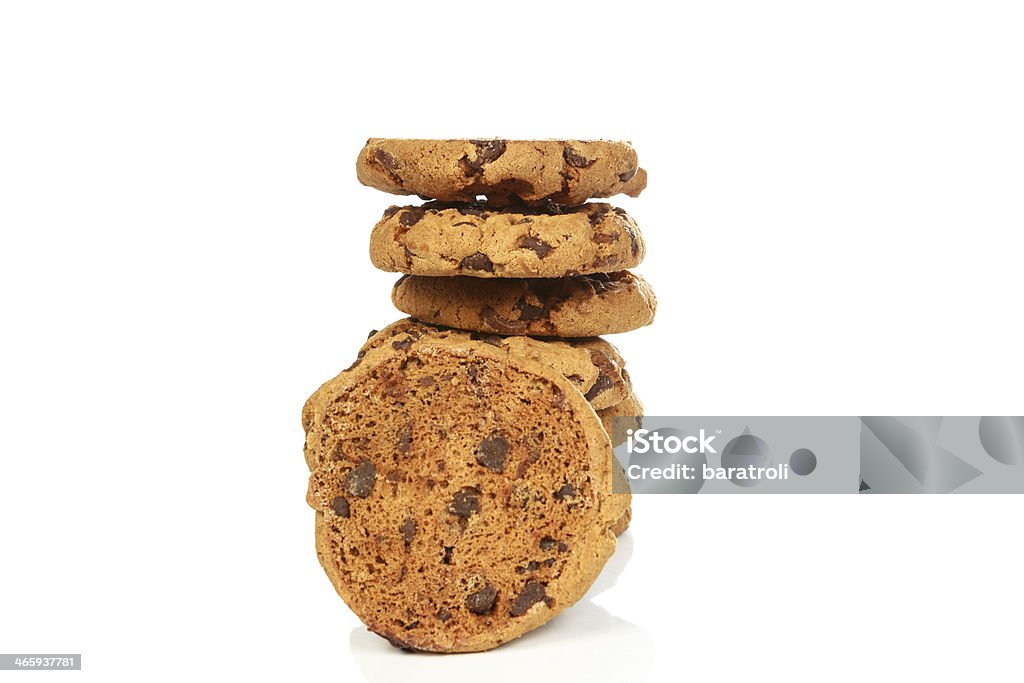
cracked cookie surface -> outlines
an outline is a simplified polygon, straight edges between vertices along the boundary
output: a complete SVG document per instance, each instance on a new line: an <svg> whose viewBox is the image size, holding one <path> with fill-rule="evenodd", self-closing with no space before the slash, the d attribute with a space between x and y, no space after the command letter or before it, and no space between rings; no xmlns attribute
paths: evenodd
<svg viewBox="0 0 1024 683"><path fill-rule="evenodd" d="M585 337L625 332L651 324L655 315L656 299L649 285L640 277L628 271L563 278L490 279L404 275L392 288L392 301L398 309L421 321L493 334L568 337Z"/></svg>
<svg viewBox="0 0 1024 683"><path fill-rule="evenodd" d="M385 271L428 276L462 275L480 278L549 278L617 271L637 266L645 257L645 243L636 222L622 209L603 203L591 203L569 208L550 206L543 209L501 208L488 204L454 205L431 201L421 206L389 207L371 232L370 257L376 267Z"/></svg>
<svg viewBox="0 0 1024 683"><path fill-rule="evenodd" d="M616 547L613 529L622 519L621 503L611 503L612 458L610 440L591 406L559 372L493 343L453 331L417 335L418 324L372 338L353 366L322 386L304 407L305 455L311 472L306 502L316 510L316 543L319 560L340 596L368 627L398 647L437 652L466 652L490 649L543 624L584 595Z"/></svg>
<svg viewBox="0 0 1024 683"><path fill-rule="evenodd" d="M497 204L535 204L551 202L568 205L580 204L591 198L606 197L621 193L636 197L646 186L646 173L637 167L637 154L628 143L611 141L470 139L450 140L370 138L357 158L357 177L363 184L388 193L413 195L446 201L473 202L482 196Z"/></svg>

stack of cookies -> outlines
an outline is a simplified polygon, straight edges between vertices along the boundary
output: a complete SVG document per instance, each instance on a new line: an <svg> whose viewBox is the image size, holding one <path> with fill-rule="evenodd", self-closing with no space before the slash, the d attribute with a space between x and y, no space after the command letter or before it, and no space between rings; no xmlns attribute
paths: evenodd
<svg viewBox="0 0 1024 683"><path fill-rule="evenodd" d="M395 305L410 316L370 335L352 365L313 394L303 408L306 460L311 472L307 501L315 509L318 558L339 594L368 627L400 648L437 652L467 652L490 649L539 626L582 597L612 553L631 516L628 486L612 455L612 418L643 413L617 350L597 335L628 331L652 322L656 301L647 283L627 270L641 263L646 249L636 224L622 209L588 200L622 193L637 196L647 179L628 143L598 141L409 140L370 139L356 162L360 182L392 194L420 195L427 203L388 208L371 233L371 259L377 268L403 274L392 291Z"/></svg>

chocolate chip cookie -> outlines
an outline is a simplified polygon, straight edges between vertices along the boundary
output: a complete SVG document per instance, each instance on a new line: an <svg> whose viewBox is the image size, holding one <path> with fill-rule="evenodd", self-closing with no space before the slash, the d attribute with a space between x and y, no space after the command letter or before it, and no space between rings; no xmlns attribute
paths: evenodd
<svg viewBox="0 0 1024 683"><path fill-rule="evenodd" d="M463 341L480 341L504 352L539 362L559 372L589 401L595 410L601 410L615 405L626 399L632 393L632 385L624 361L616 348L605 340L597 338L561 339L541 340L523 336L504 336L481 334L431 325L411 319L401 319L377 332L372 333L359 352L356 363L370 350L389 345L410 345L410 340L427 337Z"/></svg>
<svg viewBox="0 0 1024 683"><path fill-rule="evenodd" d="M655 316L656 299L650 286L640 277L626 270L566 278L490 279L463 277L433 277L404 275L395 283L391 299L398 309L422 321L493 334L570 337L583 337L625 332L650 324Z"/></svg>
<svg viewBox="0 0 1024 683"><path fill-rule="evenodd" d="M358 180L365 185L393 194L414 195L446 201L473 202L482 196L497 204L536 204L549 203L577 205L591 198L606 197L621 193L636 197L646 186L646 173L638 169L636 152L627 142L563 140L458 140L378 139L370 138L358 157L356 167Z"/></svg>
<svg viewBox="0 0 1024 683"><path fill-rule="evenodd" d="M616 547L613 528L622 521L622 506L611 502L612 455L609 439L592 407L563 375L542 363L509 351L506 345L449 330L418 334L419 325L407 325L400 334L377 335L350 368L322 386L309 400L303 414L310 479L306 502L316 510L317 556L340 596L370 629L400 648L437 652L469 652L490 649L543 624L582 597Z"/></svg>
<svg viewBox="0 0 1024 683"><path fill-rule="evenodd" d="M448 204L432 202L420 206L390 207L372 230L369 256L376 267L386 271L427 276L470 276L480 278L547 278L616 271L637 266L645 257L645 244L635 221L622 209L603 203L591 203L564 209L550 205L543 210L520 207L502 209L489 204Z"/></svg>
<svg viewBox="0 0 1024 683"><path fill-rule="evenodd" d="M614 448L625 442L627 437L626 430L630 428L637 429L642 426L643 406L632 392L626 399L615 405L597 412ZM629 481L619 461L614 459L612 473L613 488L612 503L621 511L612 529L617 536L622 534L627 529L631 519L631 495ZM614 420L619 416L632 418L628 420Z"/></svg>
<svg viewBox="0 0 1024 683"><path fill-rule="evenodd" d="M614 448L625 442L627 437L626 430L631 428L635 430L641 428L643 415L643 405L634 394L630 393L624 400L610 407L598 410L597 413L611 440ZM632 419L616 421L615 417L627 417Z"/></svg>

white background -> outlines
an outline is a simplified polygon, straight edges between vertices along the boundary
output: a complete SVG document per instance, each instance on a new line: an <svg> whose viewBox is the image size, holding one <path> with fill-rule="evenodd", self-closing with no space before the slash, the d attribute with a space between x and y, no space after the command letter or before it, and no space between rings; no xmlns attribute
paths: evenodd
<svg viewBox="0 0 1024 683"><path fill-rule="evenodd" d="M400 317L388 301L393 276L373 270L367 256L368 231L393 198L357 184L354 157L368 136L600 137L632 140L651 179L643 197L618 201L641 223L650 251L640 271L657 290L660 306L655 326L615 338L650 414L1021 414L1021 235L1024 224L1024 22L1018 2L814 2L598 3L33 2L0 5L0 393L0 652L83 652L84 672L39 675L67 680L294 679L338 680L613 678L720 680L1020 680L1022 497L644 497L635 500L630 560L614 586L519 642L489 654L446 658L403 655L366 633L333 592L314 555L298 410L309 392L350 362L366 332Z"/></svg>

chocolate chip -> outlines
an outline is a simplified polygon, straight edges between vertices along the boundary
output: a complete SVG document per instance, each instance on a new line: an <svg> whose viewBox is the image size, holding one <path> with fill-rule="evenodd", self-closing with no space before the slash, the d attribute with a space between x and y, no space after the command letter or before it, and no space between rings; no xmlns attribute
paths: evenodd
<svg viewBox="0 0 1024 683"><path fill-rule="evenodd" d="M403 523L399 528L403 541L406 546L410 545L416 533L417 527L415 521L411 518L406 518Z"/></svg>
<svg viewBox="0 0 1024 683"><path fill-rule="evenodd" d="M394 647L414 652L419 650L411 643L404 640L397 635L389 631L373 631L385 639Z"/></svg>
<svg viewBox="0 0 1024 683"><path fill-rule="evenodd" d="M460 263L461 268L469 270L493 272L493 264L487 255L477 252L462 259Z"/></svg>
<svg viewBox="0 0 1024 683"><path fill-rule="evenodd" d="M536 561L531 560L526 566L521 566L516 568L516 573L522 574L535 571L540 568L540 563Z"/></svg>
<svg viewBox="0 0 1024 683"><path fill-rule="evenodd" d="M595 232L592 236L592 241L599 244L608 244L616 242L619 240L619 233L601 233Z"/></svg>
<svg viewBox="0 0 1024 683"><path fill-rule="evenodd" d="M547 551L553 549L556 545L557 541L553 538L549 536L545 536L540 540L539 544L540 550Z"/></svg>
<svg viewBox="0 0 1024 683"><path fill-rule="evenodd" d="M346 489L352 495L364 498L369 495L374 485L376 472L375 466L368 459L363 459L360 463L346 475Z"/></svg>
<svg viewBox="0 0 1024 683"><path fill-rule="evenodd" d="M526 302L524 298L520 298L515 306L519 312L519 320L524 321L533 321L542 319L547 316L547 309L542 306L535 306Z"/></svg>
<svg viewBox="0 0 1024 683"><path fill-rule="evenodd" d="M639 249L639 243L636 235L634 230L630 226L626 225L625 228L626 231L629 236L631 243L631 252L632 256L636 257L638 253Z"/></svg>
<svg viewBox="0 0 1024 683"><path fill-rule="evenodd" d="M357 353L357 357L351 365L344 370L344 372L350 371L357 367L362 361L363 357L365 356L366 352L364 349Z"/></svg>
<svg viewBox="0 0 1024 683"><path fill-rule="evenodd" d="M411 421L399 430L397 437L396 450L401 454L407 454L411 445L413 430L413 424Z"/></svg>
<svg viewBox="0 0 1024 683"><path fill-rule="evenodd" d="M382 220L386 219L391 217L401 210L400 206L391 205L383 212Z"/></svg>
<svg viewBox="0 0 1024 683"><path fill-rule="evenodd" d="M436 381L434 377L428 375L422 377L418 380L418 384L423 387L427 387L435 385Z"/></svg>
<svg viewBox="0 0 1024 683"><path fill-rule="evenodd" d="M350 509L348 501L343 497L339 496L334 498L332 504L332 508L336 515L345 518L350 518Z"/></svg>
<svg viewBox="0 0 1024 683"><path fill-rule="evenodd" d="M480 492L478 488L467 486L457 490L448 506L448 511L453 514L463 519L467 519L474 514L479 513L480 509L479 500Z"/></svg>
<svg viewBox="0 0 1024 683"><path fill-rule="evenodd" d="M443 552L442 563L447 565L451 565L452 554L455 547L449 546L443 546Z"/></svg>
<svg viewBox="0 0 1024 683"><path fill-rule="evenodd" d="M576 489L568 483L566 483L553 494L554 498L560 502L567 498L572 499L576 497L577 493Z"/></svg>
<svg viewBox="0 0 1024 683"><path fill-rule="evenodd" d="M371 330L367 336L367 341L379 332L379 330L373 329L371 329ZM403 278L405 277L407 276L403 276Z"/></svg>
<svg viewBox="0 0 1024 683"><path fill-rule="evenodd" d="M510 611L511 616L516 617L521 616L527 612L534 604L543 600L546 596L545 584L534 579L530 579L526 583L523 589L514 599L511 606Z"/></svg>
<svg viewBox="0 0 1024 683"><path fill-rule="evenodd" d="M470 176L477 175L481 172L484 165L498 159L506 150L506 141L502 140L474 140L472 142L476 148L476 155L474 159L464 158L463 161L465 176Z"/></svg>
<svg viewBox="0 0 1024 683"><path fill-rule="evenodd" d="M392 342L392 347L396 350L406 351L410 348L414 341L414 338L408 337L402 340Z"/></svg>
<svg viewBox="0 0 1024 683"><path fill-rule="evenodd" d="M494 161L503 155L506 147L505 140L470 140L476 147L476 159L466 161L467 170L471 172L467 175L475 175L483 169L483 165Z"/></svg>
<svg viewBox="0 0 1024 683"><path fill-rule="evenodd" d="M453 207L462 215L468 215L480 217L485 217L490 214L482 205L469 203L471 204L458 204Z"/></svg>
<svg viewBox="0 0 1024 683"><path fill-rule="evenodd" d="M591 225L596 227L598 225L607 217L611 210L607 208L603 208L603 209L589 213L588 218Z"/></svg>
<svg viewBox="0 0 1024 683"><path fill-rule="evenodd" d="M600 296L617 288L617 285L622 279L619 274L596 273L581 278L581 282L589 285L592 289L594 294Z"/></svg>
<svg viewBox="0 0 1024 683"><path fill-rule="evenodd" d="M496 347L501 348L502 344L502 339L500 336L492 334L481 334L474 331L471 335L471 339L480 341Z"/></svg>
<svg viewBox="0 0 1024 683"><path fill-rule="evenodd" d="M490 328L494 329L503 334L508 334L512 335L524 333L527 327L524 321L512 321L501 317L497 313L491 306L486 306L482 313L482 319ZM500 342L494 345L500 346Z"/></svg>
<svg viewBox="0 0 1024 683"><path fill-rule="evenodd" d="M584 396L587 400L592 402L597 395L606 390L611 388L615 385L612 380L608 375L601 373L595 382L585 394Z"/></svg>
<svg viewBox="0 0 1024 683"><path fill-rule="evenodd" d="M399 217L399 224L406 227L411 227L420 221L424 217L426 212L420 207L412 207L403 211Z"/></svg>
<svg viewBox="0 0 1024 683"><path fill-rule="evenodd" d="M393 155L383 149L377 149L374 153L374 158L376 162L382 166L389 175L393 175L397 168L397 162Z"/></svg>
<svg viewBox="0 0 1024 683"><path fill-rule="evenodd" d="M599 376L595 382L585 394L585 398L589 401L593 401L594 398L602 392L611 388L614 386L611 373L615 372L617 366L613 359L606 353L597 349L592 349L590 354L592 364L599 369Z"/></svg>
<svg viewBox="0 0 1024 683"><path fill-rule="evenodd" d="M595 163L596 159L590 160L585 157L572 147L567 145L563 151L563 157L567 164L573 167L580 168L585 168Z"/></svg>
<svg viewBox="0 0 1024 683"><path fill-rule="evenodd" d="M535 252L539 258L543 259L549 254L552 248L549 244L538 238L531 235L523 235L517 240L516 245L520 248L525 249L529 249Z"/></svg>
<svg viewBox="0 0 1024 683"><path fill-rule="evenodd" d="M637 172L637 168L633 168L621 174L620 173L618 177L621 182L627 182L635 176Z"/></svg>
<svg viewBox="0 0 1024 683"><path fill-rule="evenodd" d="M508 452L508 444L505 438L500 434L496 432L486 437L480 444L477 451L476 458L477 462L488 469L499 473L503 471Z"/></svg>
<svg viewBox="0 0 1024 683"><path fill-rule="evenodd" d="M506 149L506 140L498 140L474 141L478 151L478 155L483 163L489 163L497 159L505 153Z"/></svg>
<svg viewBox="0 0 1024 683"><path fill-rule="evenodd" d="M478 615L482 615L490 613L493 609L497 595L497 589L487 582L480 590L470 594L466 598L466 606L469 612Z"/></svg>
<svg viewBox="0 0 1024 683"><path fill-rule="evenodd" d="M438 609L437 613L437 618L443 623L447 621L450 617L450 612L445 608L443 607Z"/></svg>

